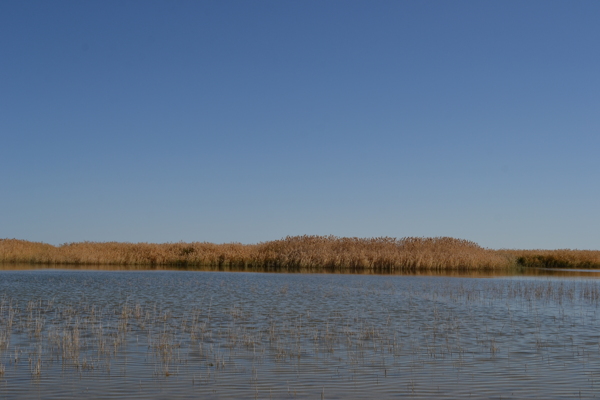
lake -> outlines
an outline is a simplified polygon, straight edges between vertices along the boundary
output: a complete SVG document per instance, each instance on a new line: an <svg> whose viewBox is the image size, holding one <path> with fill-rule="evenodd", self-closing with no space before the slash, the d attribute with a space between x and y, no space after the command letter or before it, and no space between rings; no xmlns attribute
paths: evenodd
<svg viewBox="0 0 600 400"><path fill-rule="evenodd" d="M586 271L532 271L528 274L495 276L295 274L194 271L133 271L11 268L5 265L0 272L0 399L27 398L51 399L84 398L188 399L269 398L277 399L466 398L593 398L600 393L600 274Z"/></svg>

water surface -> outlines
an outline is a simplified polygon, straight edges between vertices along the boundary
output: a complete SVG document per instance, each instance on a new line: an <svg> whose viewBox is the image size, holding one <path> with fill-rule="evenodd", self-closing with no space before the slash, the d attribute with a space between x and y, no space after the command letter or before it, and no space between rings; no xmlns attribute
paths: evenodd
<svg viewBox="0 0 600 400"><path fill-rule="evenodd" d="M440 276L246 273L191 271L144 271L7 269L0 271L0 398L116 398L163 399L292 398L359 399L382 398L594 398L600 386L600 280L590 271L524 274L513 276Z"/></svg>

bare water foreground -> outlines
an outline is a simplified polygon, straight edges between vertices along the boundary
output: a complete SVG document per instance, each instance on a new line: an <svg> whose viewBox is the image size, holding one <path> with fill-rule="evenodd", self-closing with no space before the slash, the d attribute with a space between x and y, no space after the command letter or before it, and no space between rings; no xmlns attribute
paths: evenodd
<svg viewBox="0 0 600 400"><path fill-rule="evenodd" d="M600 282L598 275L584 271L555 275L482 277L343 275L152 271L9 270L0 270L0 399L116 399L238 399L359 399L416 398L567 399L600 397Z"/></svg>

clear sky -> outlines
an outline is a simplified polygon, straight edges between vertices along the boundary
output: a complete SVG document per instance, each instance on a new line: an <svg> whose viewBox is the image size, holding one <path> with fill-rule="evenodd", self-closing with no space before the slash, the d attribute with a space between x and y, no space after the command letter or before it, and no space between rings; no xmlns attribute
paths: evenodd
<svg viewBox="0 0 600 400"><path fill-rule="evenodd" d="M490 248L600 248L600 2L596 1L121 1L4 1L0 2L0 236L57 244L78 241L170 242L195 241L255 243L291 235L309 234L368 237L447 236L468 239Z"/></svg>

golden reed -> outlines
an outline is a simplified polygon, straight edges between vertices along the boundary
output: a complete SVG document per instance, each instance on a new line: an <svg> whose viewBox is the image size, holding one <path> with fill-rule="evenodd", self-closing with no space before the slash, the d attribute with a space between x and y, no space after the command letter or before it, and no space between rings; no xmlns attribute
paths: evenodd
<svg viewBox="0 0 600 400"><path fill-rule="evenodd" d="M92 242L66 243L60 246L14 239L0 239L0 262L7 263L92 265L155 266L209 266L290 271L299 270L366 271L467 270L496 270L520 267L600 268L600 251L566 250L494 250L482 248L474 242L447 237L423 238L410 237L399 239L387 237L371 238L351 238L331 236L305 236L288 237L278 240L246 245L238 243L216 244L206 242L153 244L146 243Z"/></svg>

